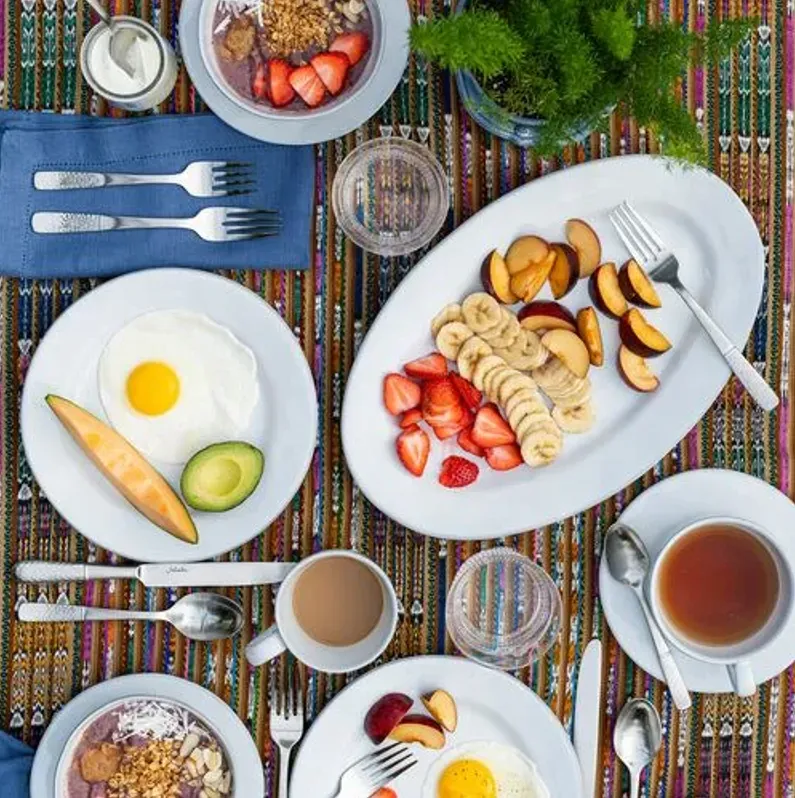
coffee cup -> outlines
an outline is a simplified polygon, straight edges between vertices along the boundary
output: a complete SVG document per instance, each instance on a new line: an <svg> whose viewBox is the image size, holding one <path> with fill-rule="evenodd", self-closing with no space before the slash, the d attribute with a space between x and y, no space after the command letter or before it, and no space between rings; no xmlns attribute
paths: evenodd
<svg viewBox="0 0 795 798"><path fill-rule="evenodd" d="M756 679L753 672L752 660L772 645L780 636L793 609L793 576L791 567L767 531L746 520L726 517L708 517L693 523L678 531L668 542L655 561L649 585L650 603L654 617L668 639L681 651L698 660L727 668L735 693L739 696L750 696L756 692ZM768 586L768 605L756 628L749 627L747 635L725 642L701 639L683 630L683 624L675 622L672 608L666 606L663 590L683 592L687 585L680 584L664 588L666 564L670 566L672 555L685 544L694 542L689 536L720 529L752 536L757 553L768 565L767 578L760 587ZM708 578L706 573L699 589L709 591ZM729 624L735 615L727 609L723 622ZM693 572L692 579L699 579L701 574ZM714 573L717 566L710 562L710 567ZM735 594L739 597L742 593L737 586ZM703 616L703 606L698 610ZM719 556L726 555L725 549Z"/></svg>
<svg viewBox="0 0 795 798"><path fill-rule="evenodd" d="M360 669L375 660L386 648L394 634L398 618L398 604L394 587L383 570L366 557L348 550L331 550L312 555L298 564L281 584L275 602L275 622L266 630L252 640L246 648L246 658L251 665L261 665L287 650L311 668L330 673L346 673ZM346 618L345 607L352 618L353 628L345 629ZM342 607L341 614L332 612L337 605ZM362 615L362 607L369 610L370 616Z"/></svg>

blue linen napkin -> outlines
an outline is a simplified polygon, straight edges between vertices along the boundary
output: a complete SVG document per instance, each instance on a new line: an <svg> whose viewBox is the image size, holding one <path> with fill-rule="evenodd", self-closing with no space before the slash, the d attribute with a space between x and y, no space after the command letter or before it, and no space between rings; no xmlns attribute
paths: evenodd
<svg viewBox="0 0 795 798"><path fill-rule="evenodd" d="M213 115L165 115L123 119L0 110L0 195L3 207L0 217L0 274L29 278L46 277L64 278L106 276L157 266L182 266L208 269L269 268L308 269L311 265L311 231L314 196L314 156L312 147L291 147L261 143L231 129ZM101 213L113 215L190 216L210 205L236 205L280 210L284 226L279 236L240 242L209 243L189 231L155 230L56 235L35 234L30 227L31 213L41 210ZM178 186L138 186L80 190L40 191L33 188L33 173L38 170L64 170L174 173L196 160L225 160L253 162L257 181L255 192L247 196L216 198L193 198Z"/></svg>
<svg viewBox="0 0 795 798"><path fill-rule="evenodd" d="M5 798L29 798L29 781L33 758L33 751L15 738L0 731L0 786L0 794Z"/></svg>

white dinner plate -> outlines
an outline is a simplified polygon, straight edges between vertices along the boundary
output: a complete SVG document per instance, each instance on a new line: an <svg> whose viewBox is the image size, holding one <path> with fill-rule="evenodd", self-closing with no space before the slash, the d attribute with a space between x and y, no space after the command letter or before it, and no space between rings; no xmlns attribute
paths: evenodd
<svg viewBox="0 0 795 798"><path fill-rule="evenodd" d="M673 350L649 363L661 380L661 387L653 394L640 394L626 387L617 370L618 324L599 314L606 349L604 367L591 369L596 424L586 435L567 435L559 459L544 469L517 468L509 472L493 472L481 459L479 480L463 491L444 489L437 481L441 459L452 453L464 454L452 439L443 444L432 437L431 456L422 479L414 477L400 464L394 449L399 426L382 405L383 376L435 348L429 329L431 319L446 303L457 302L480 287L481 260L495 247L503 252L519 235L535 233L551 241L564 240L565 220L578 216L590 221L602 241L602 259L620 264L629 256L608 221L608 213L626 198L649 220L680 259L682 280L741 349L750 332L760 302L764 267L763 249L755 224L740 200L725 183L704 169L682 168L661 158L640 155L589 162L536 180L489 205L433 249L402 282L377 317L356 358L347 384L342 417L342 438L348 466L365 495L385 513L412 530L442 538L487 539L530 530L580 512L609 497L653 466L690 430L709 407L730 375L727 364L679 298L664 285L660 289L664 307L645 313L673 342ZM584 280L561 303L574 312L592 303ZM547 285L537 299L552 299Z"/></svg>
<svg viewBox="0 0 795 798"><path fill-rule="evenodd" d="M292 331L269 305L246 287L220 276L189 269L161 269L137 272L108 282L84 296L57 319L38 346L25 379L21 410L21 429L26 456L37 481L52 504L73 527L98 545L134 560L146 562L179 562L208 559L243 545L267 527L295 495L309 467L316 440L317 400L312 376L305 357ZM44 401L48 393L60 394L105 420L98 392L97 363L106 343L119 328L145 312L177 308L203 314L227 328L256 355L261 396L244 439L263 449L266 468L255 492L239 506L222 513L191 512L199 534L198 544L185 543L160 529L131 507L84 455ZM169 465L151 461L178 492L182 465Z"/></svg>
<svg viewBox="0 0 795 798"><path fill-rule="evenodd" d="M795 537L791 534L795 524L795 506L787 496L765 482L743 473L718 469L704 469L686 472L663 480L636 498L620 517L620 521L634 528L648 548L652 564L670 538L684 527L709 516L727 516L745 520L764 528L791 566L795 568ZM600 597L610 629L628 656L644 670L659 680L665 680L641 609L631 590L611 579L604 556L600 565ZM749 659L757 684L761 684L782 672L795 660L795 612L789 616L782 632L773 643ZM701 693L733 692L727 668L692 658L671 644L671 649L689 690Z"/></svg>
<svg viewBox="0 0 795 798"><path fill-rule="evenodd" d="M141 674L118 677L85 690L67 704L53 717L38 746L32 768L30 784L30 798L52 798L56 793L56 772L61 754L74 731L88 718L100 709L121 699L147 696L179 702L207 721L226 751L234 774L246 774L238 781L245 784L245 795L235 790L234 798L259 798L264 795L264 777L261 760L249 731L225 702L204 688L186 680L161 674Z"/></svg>
<svg viewBox="0 0 795 798"><path fill-rule="evenodd" d="M567 734L555 715L533 691L517 679L502 672L486 668L461 658L444 656L423 656L399 660L377 668L349 685L327 706L313 723L303 741L293 766L289 798L331 798L337 794L341 772L375 748L363 730L363 719L374 702L387 693L402 692L416 699L412 712L424 713L419 696L444 688L455 698L458 710L458 726L442 751L432 751L417 745L411 747L420 762L391 784L401 798L420 798L422 785L429 768L436 759L451 747L474 741L492 741L513 746L534 762L552 798L581 798L582 788L577 758Z"/></svg>

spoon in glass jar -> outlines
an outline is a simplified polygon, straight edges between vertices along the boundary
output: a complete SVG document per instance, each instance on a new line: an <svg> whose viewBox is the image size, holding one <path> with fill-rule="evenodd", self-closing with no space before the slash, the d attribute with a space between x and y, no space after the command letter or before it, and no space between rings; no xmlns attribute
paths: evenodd
<svg viewBox="0 0 795 798"><path fill-rule="evenodd" d="M114 24L113 19L103 4L98 0L88 0L91 6L98 15L103 23L110 29L110 39L109 52L111 60L118 66L132 79L136 73L136 68L129 58L135 41L138 37L138 33L132 29L120 27Z"/></svg>

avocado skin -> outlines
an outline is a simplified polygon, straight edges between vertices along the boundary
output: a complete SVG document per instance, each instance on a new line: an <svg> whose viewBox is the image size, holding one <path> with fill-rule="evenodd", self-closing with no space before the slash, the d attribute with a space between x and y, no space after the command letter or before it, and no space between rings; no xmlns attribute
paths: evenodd
<svg viewBox="0 0 795 798"><path fill-rule="evenodd" d="M207 512L224 512L240 505L253 493L260 481L264 468L264 457L262 452L250 443L239 441L229 441L210 445L194 454L186 464L181 475L180 488L187 504L194 509ZM207 489L206 480L202 480L202 473L220 459L234 461L240 469L240 479L234 489L224 494L217 494Z"/></svg>

